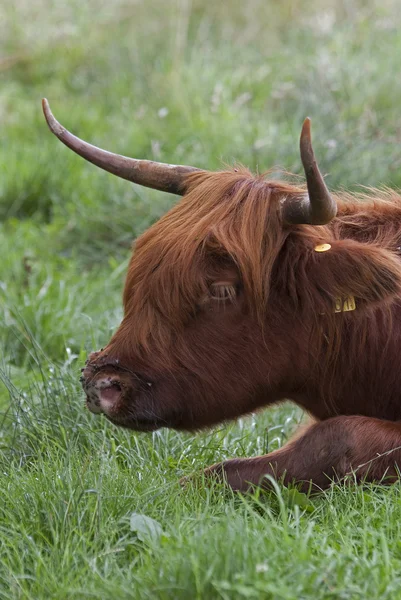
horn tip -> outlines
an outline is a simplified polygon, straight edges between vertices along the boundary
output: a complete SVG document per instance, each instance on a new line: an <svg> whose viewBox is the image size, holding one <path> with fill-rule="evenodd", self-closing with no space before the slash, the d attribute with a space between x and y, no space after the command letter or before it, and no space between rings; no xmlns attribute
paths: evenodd
<svg viewBox="0 0 401 600"><path fill-rule="evenodd" d="M42 109L45 117L48 122L48 118L51 114L51 112L49 104L47 99L46 98L42 98Z"/></svg>
<svg viewBox="0 0 401 600"><path fill-rule="evenodd" d="M301 136L303 137L306 136L310 137L311 127L311 121L310 117L306 117L303 123Z"/></svg>
<svg viewBox="0 0 401 600"><path fill-rule="evenodd" d="M55 118L50 108L48 100L44 97L42 100L42 109L47 123L50 129L56 136L60 136L65 130Z"/></svg>

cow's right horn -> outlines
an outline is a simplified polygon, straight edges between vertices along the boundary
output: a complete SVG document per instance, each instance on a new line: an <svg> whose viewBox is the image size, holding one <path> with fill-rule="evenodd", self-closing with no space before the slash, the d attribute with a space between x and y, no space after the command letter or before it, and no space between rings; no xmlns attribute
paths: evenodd
<svg viewBox="0 0 401 600"><path fill-rule="evenodd" d="M77 154L99 167L117 176L137 184L151 188L183 196L186 190L186 176L190 173L200 170L193 167L167 164L152 161L129 158L103 150L84 141L75 136L67 130L56 120L51 111L47 99L42 99L42 105L44 114L49 127L56 137Z"/></svg>

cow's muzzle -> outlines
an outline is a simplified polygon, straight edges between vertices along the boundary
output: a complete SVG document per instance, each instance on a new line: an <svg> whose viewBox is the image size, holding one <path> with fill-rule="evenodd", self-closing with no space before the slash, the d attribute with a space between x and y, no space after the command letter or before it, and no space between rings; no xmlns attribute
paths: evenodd
<svg viewBox="0 0 401 600"><path fill-rule="evenodd" d="M89 357L85 367L82 371L81 383L86 396L86 405L91 412L97 414L104 414L111 419L117 420L124 415L127 411L131 412L134 407L136 395L145 390L149 392L153 383L146 378L124 367L118 359L112 359L100 352L94 352Z"/></svg>

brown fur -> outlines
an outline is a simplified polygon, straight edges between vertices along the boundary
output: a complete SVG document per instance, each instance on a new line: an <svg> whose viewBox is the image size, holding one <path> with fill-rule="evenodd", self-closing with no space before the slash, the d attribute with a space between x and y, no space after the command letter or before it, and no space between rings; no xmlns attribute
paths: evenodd
<svg viewBox="0 0 401 600"><path fill-rule="evenodd" d="M348 194L337 195L338 215L328 226L283 226L279 203L288 196L298 198L305 193L305 187L254 176L241 169L216 173L201 172L189 175L186 196L137 240L128 271L124 293L124 320L104 351L92 355L85 373L85 385L95 385L97 378L120 374L121 384L117 410L107 416L117 424L137 429L165 426L181 429L196 429L238 416L286 398L294 400L316 418L334 424L317 423L295 442L271 456L241 462L240 480L258 482L272 457L280 473L287 471L287 479L311 479L321 486L322 472L340 471L343 475L359 461L369 461L376 449L387 451L386 437L401 446L399 427L377 419L401 420L399 352L401 333L401 262L397 249L401 244L401 197L392 190L372 190L358 197ZM355 296L357 310L344 313L334 312L335 299ZM322 443L321 460L313 469L311 461ZM317 253L316 244L331 243L330 251ZM374 432L375 444L365 443L366 432ZM152 388L143 391L140 381L152 380ZM360 421L345 415L365 415ZM335 444L329 453L325 444Z"/></svg>

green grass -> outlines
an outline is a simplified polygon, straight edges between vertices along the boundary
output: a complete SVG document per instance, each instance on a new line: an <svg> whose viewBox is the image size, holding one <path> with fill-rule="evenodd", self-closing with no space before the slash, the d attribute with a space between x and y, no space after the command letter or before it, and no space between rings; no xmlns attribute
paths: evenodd
<svg viewBox="0 0 401 600"><path fill-rule="evenodd" d="M251 498L236 497L221 488L180 488L178 479L225 457L254 455L281 447L303 416L291 403L193 437L165 430L149 435L121 431L85 411L77 376L88 351L104 346L122 317L121 293L132 240L171 206L175 198L128 184L100 171L68 151L50 135L41 112L40 99L46 95L57 117L71 130L91 142L123 154L214 169L235 160L260 171L276 165L301 174L297 141L304 116L312 117L315 150L332 189L356 189L358 184L401 186L401 119L400 98L401 14L397 0L305 1L176 0L57 2L17 2L0 4L0 461L0 597L28 599L114 598L208 599L401 598L401 486L385 489L370 486L355 489L337 488L310 500L278 486L274 493ZM155 528L144 534L129 525L132 512L155 519Z"/></svg>

